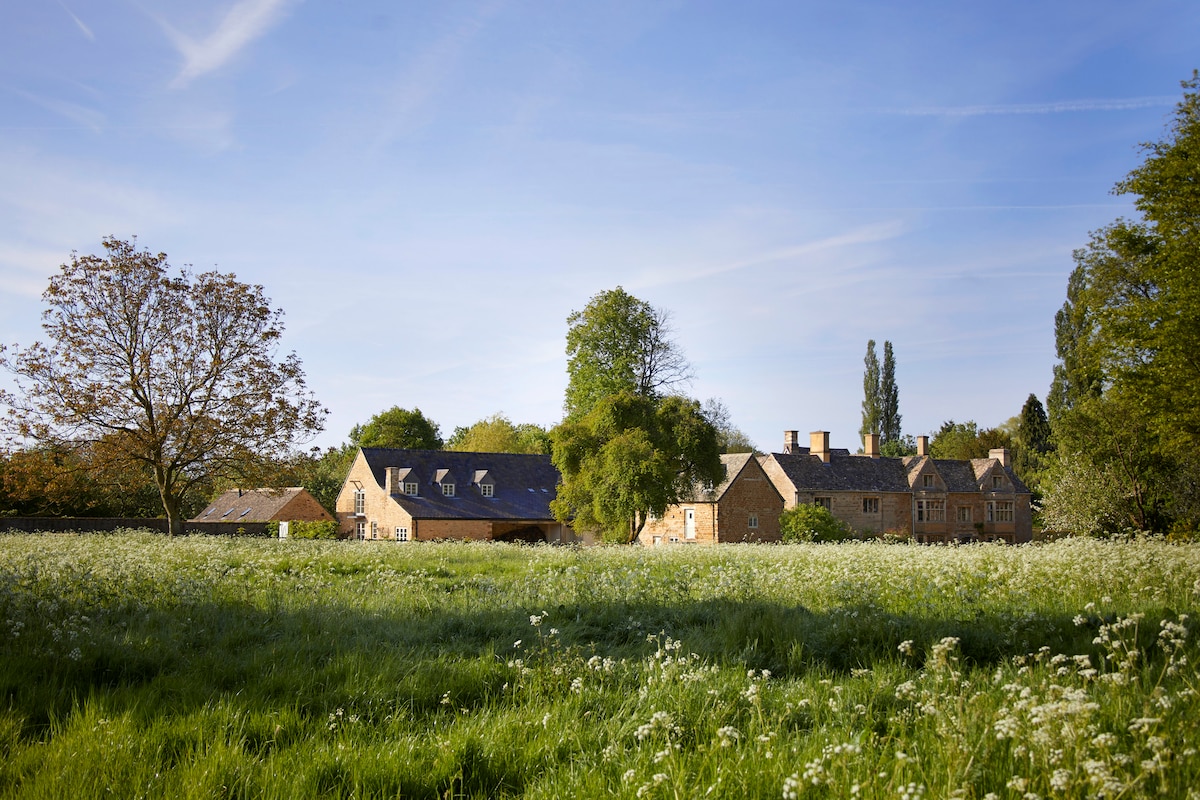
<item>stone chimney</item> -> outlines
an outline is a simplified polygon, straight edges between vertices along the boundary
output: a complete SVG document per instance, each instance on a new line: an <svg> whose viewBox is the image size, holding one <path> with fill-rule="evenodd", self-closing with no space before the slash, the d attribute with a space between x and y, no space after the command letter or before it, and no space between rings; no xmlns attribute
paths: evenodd
<svg viewBox="0 0 1200 800"><path fill-rule="evenodd" d="M929 456L929 436L917 436L917 456Z"/></svg>
<svg viewBox="0 0 1200 800"><path fill-rule="evenodd" d="M989 458L999 461L1002 467L1009 468L1011 467L1010 451L1006 448L997 448L989 450Z"/></svg>
<svg viewBox="0 0 1200 800"><path fill-rule="evenodd" d="M829 444L829 432L825 431L815 431L810 433L810 455L814 455L819 457L823 463L829 463L831 459Z"/></svg>
<svg viewBox="0 0 1200 800"><path fill-rule="evenodd" d="M399 478L400 467L387 467L385 470L385 494L389 496L400 493Z"/></svg>
<svg viewBox="0 0 1200 800"><path fill-rule="evenodd" d="M785 430L785 436L783 454L792 454L799 453L800 449L798 431L794 430Z"/></svg>
<svg viewBox="0 0 1200 800"><path fill-rule="evenodd" d="M871 458L880 458L879 445L880 435L877 433L864 434L864 454Z"/></svg>

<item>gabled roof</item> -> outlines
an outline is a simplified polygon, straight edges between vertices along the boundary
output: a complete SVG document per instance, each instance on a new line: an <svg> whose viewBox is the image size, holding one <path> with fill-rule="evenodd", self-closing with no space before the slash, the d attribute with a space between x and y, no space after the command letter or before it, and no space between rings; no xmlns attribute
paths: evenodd
<svg viewBox="0 0 1200 800"><path fill-rule="evenodd" d="M391 466L410 470L407 480L418 482L418 496L393 495L392 499L416 519L457 519L554 520L548 504L555 498L559 475L549 456L376 448L361 448L361 452L380 491L385 489L385 470ZM484 498L475 485L459 486L452 497L443 496L435 481L445 476L475 476L482 472L494 482L494 496Z"/></svg>
<svg viewBox="0 0 1200 800"><path fill-rule="evenodd" d="M260 522L280 520L278 516L291 501L308 492L301 487L281 488L232 489L223 493L206 506L205 510L191 520L202 522ZM323 519L332 519L327 513Z"/></svg>
<svg viewBox="0 0 1200 800"><path fill-rule="evenodd" d="M990 485L984 485L983 482L987 475L998 472L1007 477L1016 493L1029 493L1029 490L1011 468L1005 468L998 459L992 458L972 459L971 464L976 477L977 487L986 491L991 490Z"/></svg>
<svg viewBox="0 0 1200 800"><path fill-rule="evenodd" d="M818 456L807 454L787 454L775 453L766 457L774 460L797 491L851 491L906 492L910 491L906 468L902 458L875 458L850 454L844 450L832 450L829 463L824 463Z"/></svg>

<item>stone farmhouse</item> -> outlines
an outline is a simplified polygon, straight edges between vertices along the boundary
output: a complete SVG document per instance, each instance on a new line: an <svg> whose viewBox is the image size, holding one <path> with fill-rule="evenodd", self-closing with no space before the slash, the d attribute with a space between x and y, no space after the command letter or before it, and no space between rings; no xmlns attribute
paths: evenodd
<svg viewBox="0 0 1200 800"><path fill-rule="evenodd" d="M332 521L332 517L306 489L299 487L284 488L231 489L218 496L200 514L189 521L194 522L233 523L277 521L281 523L281 536L286 536L286 529L282 524L294 521Z"/></svg>
<svg viewBox="0 0 1200 800"><path fill-rule="evenodd" d="M399 542L422 540L481 540L568 543L581 541L570 526L556 521L548 506L555 496L559 475L549 456L375 448L361 448L357 454L335 504L340 536L362 540L389 540Z"/></svg>
<svg viewBox="0 0 1200 800"><path fill-rule="evenodd" d="M1032 538L1031 494L1013 471L1008 450L993 449L985 459L959 460L935 459L928 455L928 437L918 437L918 455L890 459L879 455L879 437L875 433L865 437L863 454L853 455L846 449L830 449L828 431L811 432L809 447L800 447L797 431L785 431L784 451L759 458L764 471L783 497L787 509L802 503L818 503L861 533L895 532L908 534L921 543L983 541L1026 542Z"/></svg>
<svg viewBox="0 0 1200 800"><path fill-rule="evenodd" d="M725 480L713 489L695 488L693 498L688 502L669 507L662 517L649 519L639 535L639 543L646 545L677 543L710 545L735 542L776 542L780 541L779 516L784 507L784 499L752 453L722 455L722 462L726 470Z"/></svg>

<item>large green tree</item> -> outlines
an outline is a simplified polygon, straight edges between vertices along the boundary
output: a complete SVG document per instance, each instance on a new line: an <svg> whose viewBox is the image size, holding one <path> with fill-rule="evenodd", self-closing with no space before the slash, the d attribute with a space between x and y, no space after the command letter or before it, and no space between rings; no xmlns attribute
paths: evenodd
<svg viewBox="0 0 1200 800"><path fill-rule="evenodd" d="M697 401L675 396L658 399L625 391L602 398L581 418L565 421L552 431L553 460L562 477L551 508L559 521L572 521L577 530L598 530L606 541L631 542L641 531L649 515L662 515L668 506L691 498L696 487L713 487L725 477L717 434Z"/></svg>
<svg viewBox="0 0 1200 800"><path fill-rule="evenodd" d="M439 426L423 414L418 407L411 410L395 406L373 416L367 423L353 426L350 433L350 444L354 447L439 450L444 446Z"/></svg>
<svg viewBox="0 0 1200 800"><path fill-rule="evenodd" d="M1192 74L1164 139L1143 145L1146 160L1115 186L1114 193L1132 195L1141 219L1120 219L1092 234L1087 245L1074 253L1076 265L1068 284L1066 302L1056 318L1056 341L1059 359L1048 404L1058 458L1071 465L1074 476L1086 469L1120 483L1125 516L1135 528L1163 528L1195 516L1187 487L1200 484L1195 453L1200 445L1200 281L1195 280L1200 271L1200 77ZM1063 493L1050 491L1046 502L1053 503Z"/></svg>
<svg viewBox="0 0 1200 800"><path fill-rule="evenodd" d="M165 255L137 249L136 242L109 238L103 240L105 255L70 256L44 293L43 329L50 341L0 355L0 364L16 376L17 394L4 397L19 435L54 448L86 447L92 468L114 474L143 469L151 474L172 533L182 532L184 498L194 489L221 479L256 479L290 452L295 443L320 431L326 413L307 390L300 360L294 353L280 357L277 351L283 331L282 312L271 308L262 288L240 283L232 273L172 271Z"/></svg>
<svg viewBox="0 0 1200 800"><path fill-rule="evenodd" d="M671 338L669 315L617 287L594 296L582 311L574 311L569 315L566 345L568 380L565 401L567 418L577 418L587 414L599 401L625 391L642 397L661 397L690 380L691 369L681 349Z"/></svg>
<svg viewBox="0 0 1200 800"><path fill-rule="evenodd" d="M450 450L474 452L550 454L550 434L542 427L531 423L515 424L500 412L467 427L457 427L445 446Z"/></svg>

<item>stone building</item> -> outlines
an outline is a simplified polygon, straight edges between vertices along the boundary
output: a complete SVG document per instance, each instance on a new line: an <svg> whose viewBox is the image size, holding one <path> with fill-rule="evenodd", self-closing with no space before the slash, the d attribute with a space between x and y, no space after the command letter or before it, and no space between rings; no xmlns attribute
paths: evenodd
<svg viewBox="0 0 1200 800"><path fill-rule="evenodd" d="M648 546L672 543L711 545L735 542L776 542L780 540L779 517L785 501L752 453L722 455L722 462L726 470L724 482L709 490L697 486L692 500L669 507L662 517L648 520L639 536L639 542Z"/></svg>
<svg viewBox="0 0 1200 800"><path fill-rule="evenodd" d="M570 526L556 521L548 506L555 496L559 474L548 456L374 448L361 448L357 454L336 503L340 536L365 540L389 540L399 542L422 540L480 540L572 543L580 541Z"/></svg>
<svg viewBox="0 0 1200 800"><path fill-rule="evenodd" d="M330 521L334 519L306 489L299 487L279 488L231 489L218 496L199 514L189 522L255 522Z"/></svg>
<svg viewBox="0 0 1200 800"><path fill-rule="evenodd" d="M786 431L783 452L760 458L764 471L784 498L786 509L802 503L819 503L860 533L893 533L911 535L916 541L934 543L981 541L1025 542L1033 538L1030 493L1013 471L1008 450L993 449L985 459L959 460L935 459L928 455L928 437L918 437L918 455L901 458L880 457L877 434L865 436L863 454L850 454L848 450L829 448L829 432L811 432L809 447L800 447L797 431Z"/></svg>

